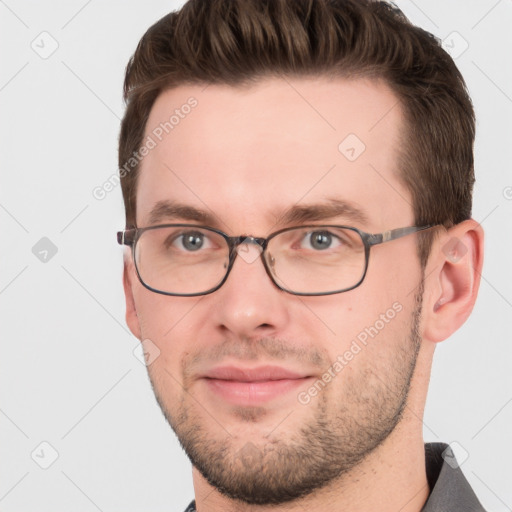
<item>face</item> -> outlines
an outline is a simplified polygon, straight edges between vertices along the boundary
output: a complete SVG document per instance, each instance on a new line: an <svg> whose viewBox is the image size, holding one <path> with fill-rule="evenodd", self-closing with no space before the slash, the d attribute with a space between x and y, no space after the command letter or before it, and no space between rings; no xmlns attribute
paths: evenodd
<svg viewBox="0 0 512 512"><path fill-rule="evenodd" d="M138 281L132 261L127 258L125 279L129 326L137 337L158 348L159 355L147 368L158 403L201 477L225 495L250 503L278 503L288 501L328 485L353 470L375 451L402 420L420 344L419 325L422 275L416 252L415 234L372 248L365 281L352 291L326 296L296 296L278 289L269 278L260 258L237 257L227 280L215 293L197 297L166 296L149 291ZM398 179L397 165L403 122L397 99L384 84L370 80L319 79L266 79L243 89L217 85L180 87L161 94L151 111L145 134L157 142L142 161L137 193L137 227L169 223L206 224L233 236L265 237L279 229L302 224L350 225L372 234L414 224L410 195ZM180 108L179 120L166 132L161 127Z"/></svg>

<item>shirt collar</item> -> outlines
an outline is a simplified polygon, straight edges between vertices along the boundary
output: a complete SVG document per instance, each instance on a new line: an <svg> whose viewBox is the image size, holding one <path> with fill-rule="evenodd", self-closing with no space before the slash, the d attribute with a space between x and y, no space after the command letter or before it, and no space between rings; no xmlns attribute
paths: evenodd
<svg viewBox="0 0 512 512"><path fill-rule="evenodd" d="M463 510L466 512L485 512L485 511L469 484L461 470L453 452L449 445L445 443L425 443L425 455L427 479L431 490L429 498L420 512L446 512Z"/></svg>

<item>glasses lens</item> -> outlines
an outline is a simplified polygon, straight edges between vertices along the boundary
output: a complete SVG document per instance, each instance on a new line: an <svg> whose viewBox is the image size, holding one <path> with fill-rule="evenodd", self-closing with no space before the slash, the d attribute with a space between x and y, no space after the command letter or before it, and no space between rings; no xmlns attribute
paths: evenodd
<svg viewBox="0 0 512 512"><path fill-rule="evenodd" d="M172 226L145 230L137 241L135 248L135 261L141 280L148 286L154 289L165 293L186 295L203 293L217 286L225 276L229 261L229 248L225 239L216 232L206 229L193 226Z"/></svg>
<svg viewBox="0 0 512 512"><path fill-rule="evenodd" d="M351 288L358 284L363 276L366 264L364 243L358 232L351 229L326 226L311 226L287 230L277 235L270 240L267 248L266 261L278 285L284 289L293 293L315 294L330 293Z"/></svg>

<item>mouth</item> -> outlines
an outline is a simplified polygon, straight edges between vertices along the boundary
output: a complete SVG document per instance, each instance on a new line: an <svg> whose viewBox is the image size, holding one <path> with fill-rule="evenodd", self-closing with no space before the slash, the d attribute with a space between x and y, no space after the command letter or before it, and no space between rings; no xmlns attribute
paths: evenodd
<svg viewBox="0 0 512 512"><path fill-rule="evenodd" d="M231 366L224 366L212 369L205 374L201 378L211 392L221 399L233 404L250 406L264 403L291 393L307 383L314 376L292 371L278 366L263 366L255 368L243 368Z"/></svg>

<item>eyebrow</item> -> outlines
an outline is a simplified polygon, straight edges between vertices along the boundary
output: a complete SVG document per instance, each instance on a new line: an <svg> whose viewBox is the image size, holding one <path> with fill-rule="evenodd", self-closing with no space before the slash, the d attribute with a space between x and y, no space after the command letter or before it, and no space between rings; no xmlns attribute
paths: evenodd
<svg viewBox="0 0 512 512"><path fill-rule="evenodd" d="M331 198L324 203L294 205L279 213L275 213L269 216L275 226L284 225L304 224L308 222L321 221L342 217L348 221L363 225L368 224L368 217L364 211L351 202L335 198ZM157 225L163 221L174 220L193 221L214 227L220 227L219 217L208 211L174 201L166 200L161 200L154 205L148 216L148 226Z"/></svg>
<svg viewBox="0 0 512 512"><path fill-rule="evenodd" d="M294 205L275 218L277 224L301 224L314 221L322 221L342 217L352 222L363 225L368 224L369 220L365 212L352 203L347 201L335 198L330 198L326 203L322 203L299 205Z"/></svg>
<svg viewBox="0 0 512 512"><path fill-rule="evenodd" d="M165 220L180 219L188 221L195 221L210 225L218 225L218 218L213 214L203 210L187 205L173 201L165 200L161 200L156 203L151 210L148 217L148 226L155 225Z"/></svg>

